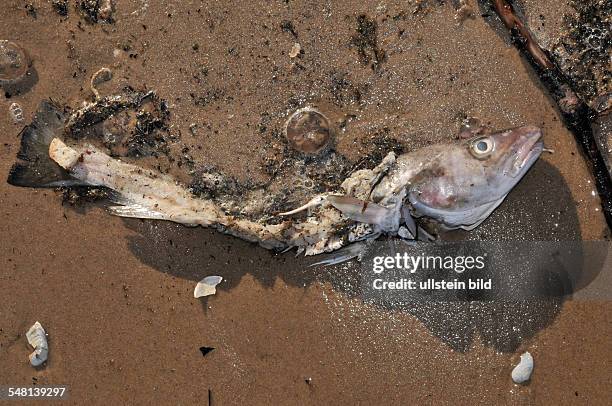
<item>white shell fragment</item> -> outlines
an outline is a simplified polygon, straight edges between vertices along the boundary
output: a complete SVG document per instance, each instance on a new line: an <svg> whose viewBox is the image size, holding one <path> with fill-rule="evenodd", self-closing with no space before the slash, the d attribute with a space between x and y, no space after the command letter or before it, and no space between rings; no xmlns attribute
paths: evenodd
<svg viewBox="0 0 612 406"><path fill-rule="evenodd" d="M197 298L216 294L216 286L224 279L220 276L208 276L203 279L199 282L197 284L194 291L194 297Z"/></svg>
<svg viewBox="0 0 612 406"><path fill-rule="evenodd" d="M529 380L533 370L534 364L533 357L529 352L525 352L525 353L521 355L521 359L519 363L513 370L511 374L512 379L515 383L520 384L525 382Z"/></svg>
<svg viewBox="0 0 612 406"><path fill-rule="evenodd" d="M294 58L298 56L300 54L301 50L301 46L300 44L296 42L291 49L289 53L290 58Z"/></svg>
<svg viewBox="0 0 612 406"><path fill-rule="evenodd" d="M48 354L48 345L47 340L46 333L44 329L40 323L37 320L28 331L26 334L26 337L29 344L34 348L34 352L29 355L30 362L32 366L36 367L41 365L47 360Z"/></svg>

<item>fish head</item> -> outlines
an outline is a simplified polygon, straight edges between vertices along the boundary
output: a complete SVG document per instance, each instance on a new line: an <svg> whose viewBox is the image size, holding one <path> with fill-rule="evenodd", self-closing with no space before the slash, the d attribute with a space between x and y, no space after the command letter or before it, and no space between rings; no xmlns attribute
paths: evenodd
<svg viewBox="0 0 612 406"><path fill-rule="evenodd" d="M447 146L427 165L412 178L407 196L416 217L426 216L436 220L449 229L460 228L469 230L477 226L488 217L533 165L543 151L542 133L539 128L532 126L524 126L470 139L457 144Z"/></svg>

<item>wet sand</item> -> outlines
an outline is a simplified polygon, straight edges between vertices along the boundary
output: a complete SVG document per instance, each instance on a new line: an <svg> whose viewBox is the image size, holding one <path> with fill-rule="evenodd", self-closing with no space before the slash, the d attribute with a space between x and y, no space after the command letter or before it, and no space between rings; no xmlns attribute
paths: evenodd
<svg viewBox="0 0 612 406"><path fill-rule="evenodd" d="M1 236L0 385L69 384L71 403L146 402L206 404L210 388L214 404L440 403L605 404L612 373L610 302L569 302L541 304L437 306L409 311L389 311L366 304L343 287L355 273L345 267L331 270L306 268L306 260L277 254L211 231L165 223L114 218L97 206L63 207L57 191L16 188L2 182L0 186ZM459 24L452 5L431 5L413 15L414 5L405 2L363 3L357 7L349 2L310 4L275 2L202 5L198 2L156 2L141 10L144 1L121 2L116 9L116 24L88 24L71 8L67 19L56 14L47 2L40 2L35 20L18 1L8 1L0 11L0 37L20 42L31 54L39 81L25 94L0 97L0 173L7 175L18 150L21 125L11 122L7 104L19 102L29 123L39 102L47 97L75 107L92 96L88 86L90 75L104 65L113 69L115 79L99 88L106 95L127 85L154 90L170 102L173 131L181 138L170 147L176 156L187 146L196 162L210 164L241 179L265 180L264 161L277 155L278 133L291 110L312 102L334 117L356 116L338 136L338 151L355 161L372 152L381 133L389 134L408 150L454 138L463 116L476 116L495 129L530 123L543 127L546 144L556 152L542 158L499 210L471 238L504 239L600 239L609 237L587 164L536 77L501 31L478 15ZM24 332L38 319L50 334L51 355L47 367L38 371L29 366ZM365 49L365 61L353 44L360 14L377 23L376 45L386 53L377 65L374 49ZM524 349L534 354L536 368L529 386L514 386L509 373ZM213 273L225 278L216 296L206 300L193 299L194 282ZM296 41L305 52L295 62L287 55ZM175 166L170 171L186 182L190 176ZM200 346L216 348L203 358ZM188 128L194 123L200 128L194 137ZM290 20L296 35L283 27ZM194 104L201 96L208 102Z"/></svg>

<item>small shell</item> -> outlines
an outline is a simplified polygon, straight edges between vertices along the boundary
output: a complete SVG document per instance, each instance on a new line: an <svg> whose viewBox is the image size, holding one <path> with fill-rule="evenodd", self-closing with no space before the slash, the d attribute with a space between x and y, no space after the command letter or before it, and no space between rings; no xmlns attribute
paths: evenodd
<svg viewBox="0 0 612 406"><path fill-rule="evenodd" d="M32 366L36 367L41 365L47 360L48 356L48 345L45 331L41 324L37 320L28 331L26 334L26 337L29 344L34 348L34 352L29 355L29 359Z"/></svg>
<svg viewBox="0 0 612 406"><path fill-rule="evenodd" d="M305 107L296 111L290 116L285 125L285 136L290 145L295 149L301 152L314 155L319 153L325 149L330 143L333 136L329 120L320 112L313 108L309 107Z"/></svg>
<svg viewBox="0 0 612 406"><path fill-rule="evenodd" d="M9 82L9 83L18 81L25 76L28 71L30 65L30 61L24 49L15 43L7 40L0 40L0 83Z"/></svg>
<svg viewBox="0 0 612 406"><path fill-rule="evenodd" d="M14 122L17 123L21 122L24 120L22 107L17 103L12 103L9 107L9 112Z"/></svg>
<svg viewBox="0 0 612 406"><path fill-rule="evenodd" d="M521 355L521 359L518 365L512 370L511 377L515 383L520 384L525 382L529 380L532 373L534 367L534 363L533 358L529 352L525 352L525 353Z"/></svg>
<svg viewBox="0 0 612 406"><path fill-rule="evenodd" d="M194 290L194 297L197 298L216 294L216 286L224 279L219 276L208 276L203 279L199 282L197 284Z"/></svg>
<svg viewBox="0 0 612 406"><path fill-rule="evenodd" d="M291 58L295 58L296 57L300 54L301 50L301 46L300 44L296 42L291 49L289 53L289 57Z"/></svg>
<svg viewBox="0 0 612 406"><path fill-rule="evenodd" d="M90 83L90 87L97 100L100 99L100 95L98 89L97 91L97 86L103 83L112 79L113 75L112 71L108 68L104 67L94 73L91 78Z"/></svg>

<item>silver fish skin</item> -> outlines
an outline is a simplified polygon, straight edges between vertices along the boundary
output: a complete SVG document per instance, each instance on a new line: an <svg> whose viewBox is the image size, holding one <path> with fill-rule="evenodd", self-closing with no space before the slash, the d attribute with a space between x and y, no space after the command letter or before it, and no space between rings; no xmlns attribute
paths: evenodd
<svg viewBox="0 0 612 406"><path fill-rule="evenodd" d="M320 211L317 219L303 222L286 221L277 225L267 225L229 215L211 200L198 198L169 176L115 159L91 145L69 146L58 138L54 138L49 145L49 157L67 171L73 177L88 185L95 186L103 186L111 189L117 193L113 198L117 205L107 208L111 214L124 217L164 220L190 225L198 225L216 228L221 231L261 245L269 249L303 248L308 253L325 252L340 248L343 244L340 238L333 238L333 225L342 222L340 213L330 208Z"/></svg>
<svg viewBox="0 0 612 406"><path fill-rule="evenodd" d="M371 194L372 201L386 207L402 190L406 193L405 201L414 217L428 217L434 219L448 229L460 228L470 230L482 223L505 198L538 159L544 149L541 130L533 126L524 126L452 144L435 145L399 156L390 170L374 188Z"/></svg>

